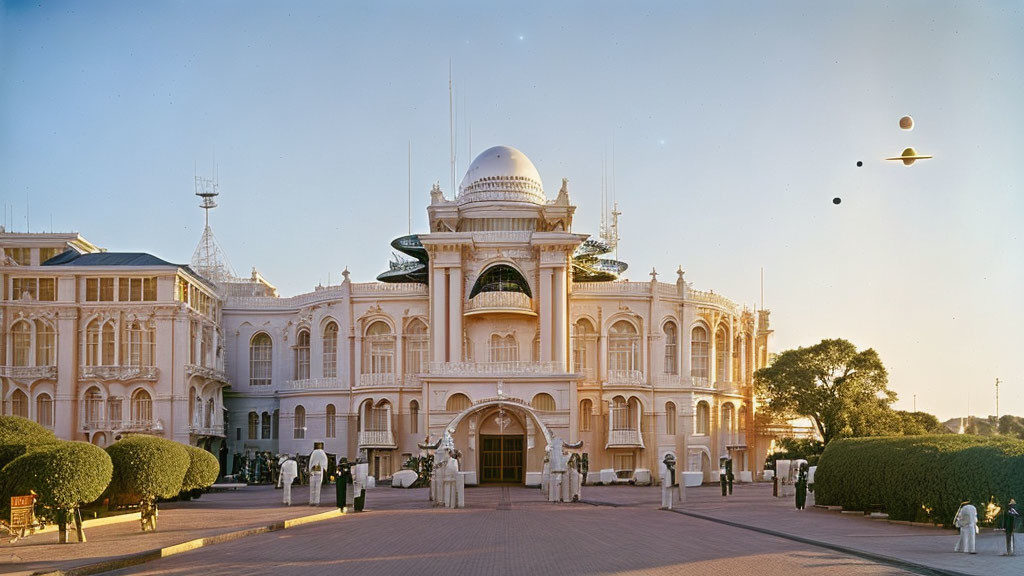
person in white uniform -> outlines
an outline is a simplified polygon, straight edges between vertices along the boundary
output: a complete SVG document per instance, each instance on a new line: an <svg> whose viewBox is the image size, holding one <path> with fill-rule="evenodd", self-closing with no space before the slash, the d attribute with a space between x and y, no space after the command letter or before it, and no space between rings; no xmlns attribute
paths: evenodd
<svg viewBox="0 0 1024 576"><path fill-rule="evenodd" d="M315 442L313 451L310 456L308 466L308 471L310 475L310 494L309 506L319 506L321 489L324 471L328 465L327 454L323 451L323 442Z"/></svg>
<svg viewBox="0 0 1024 576"><path fill-rule="evenodd" d="M297 461L288 454L285 460L281 463L280 472L280 481L283 487L283 504L291 506L291 492L292 484L298 475Z"/></svg>
<svg viewBox="0 0 1024 576"><path fill-rule="evenodd" d="M961 505L955 517L954 524L960 529L960 537L954 551L975 554L975 537L977 533L977 521L978 519L976 507L972 505L969 501L965 501Z"/></svg>

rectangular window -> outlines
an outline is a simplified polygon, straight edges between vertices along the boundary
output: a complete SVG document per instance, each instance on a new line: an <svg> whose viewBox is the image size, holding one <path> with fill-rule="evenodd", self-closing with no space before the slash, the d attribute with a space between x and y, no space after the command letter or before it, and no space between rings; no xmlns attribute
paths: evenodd
<svg viewBox="0 0 1024 576"><path fill-rule="evenodd" d="M118 284L118 300L123 302L129 300L129 278L120 278Z"/></svg>
<svg viewBox="0 0 1024 576"><path fill-rule="evenodd" d="M143 279L143 301L157 301L157 281L155 277Z"/></svg>
<svg viewBox="0 0 1024 576"><path fill-rule="evenodd" d="M37 299L37 280L34 278L13 278L12 295L12 300L16 300L24 298Z"/></svg>
<svg viewBox="0 0 1024 576"><path fill-rule="evenodd" d="M42 278L38 280L39 292L38 301L56 301L57 299L56 279L52 278Z"/></svg>
<svg viewBox="0 0 1024 576"><path fill-rule="evenodd" d="M86 302L94 302L99 301L99 278L88 278L86 281Z"/></svg>
<svg viewBox="0 0 1024 576"><path fill-rule="evenodd" d="M114 301L114 278L99 278L100 297L100 301L110 302Z"/></svg>
<svg viewBox="0 0 1024 576"><path fill-rule="evenodd" d="M122 399L119 397L111 397L108 401L108 415L111 422L119 423L122 419Z"/></svg>
<svg viewBox="0 0 1024 576"><path fill-rule="evenodd" d="M6 254L14 260L18 265L27 266L31 263L31 248L6 248Z"/></svg>

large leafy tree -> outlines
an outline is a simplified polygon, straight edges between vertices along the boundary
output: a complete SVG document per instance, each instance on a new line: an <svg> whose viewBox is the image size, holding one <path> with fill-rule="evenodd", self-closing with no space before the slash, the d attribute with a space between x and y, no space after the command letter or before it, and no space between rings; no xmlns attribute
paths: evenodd
<svg viewBox="0 0 1024 576"><path fill-rule="evenodd" d="M858 351L852 343L843 339L826 339L813 346L784 351L778 355L771 365L756 372L755 379L759 395L767 400L762 409L776 416L805 416L812 420L825 443L840 437L875 435L888 432L892 417L891 403L896 400L896 394L887 388L887 373L877 353L872 349Z"/></svg>

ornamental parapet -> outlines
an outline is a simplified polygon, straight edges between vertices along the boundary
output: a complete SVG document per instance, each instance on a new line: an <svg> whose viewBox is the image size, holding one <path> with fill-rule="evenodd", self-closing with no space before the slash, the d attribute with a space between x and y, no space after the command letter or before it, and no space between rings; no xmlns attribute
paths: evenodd
<svg viewBox="0 0 1024 576"><path fill-rule="evenodd" d="M617 385L645 385L646 381L643 372L639 370L608 370L608 384Z"/></svg>
<svg viewBox="0 0 1024 576"><path fill-rule="evenodd" d="M691 386L695 388L708 389L713 389L713 386L709 378L705 376L691 376Z"/></svg>
<svg viewBox="0 0 1024 576"><path fill-rule="evenodd" d="M187 428L190 434L198 436L202 436L225 437L226 435L225 430L223 425L219 426L208 426L210 427L191 425Z"/></svg>
<svg viewBox="0 0 1024 576"><path fill-rule="evenodd" d="M469 300L464 311L464 316L478 315L490 313L501 313L537 316L533 308L531 299L525 294L520 292L481 292Z"/></svg>
<svg viewBox="0 0 1024 576"><path fill-rule="evenodd" d="M57 378L57 368L54 364L53 366L0 366L0 376L20 380L53 379Z"/></svg>
<svg viewBox="0 0 1024 576"><path fill-rule="evenodd" d="M740 310L737 304L725 297L710 291L705 291L689 288L687 291L687 299L696 303L709 305L721 308L736 314L738 314Z"/></svg>
<svg viewBox="0 0 1024 576"><path fill-rule="evenodd" d="M149 380L154 381L158 379L159 371L157 367L151 366L81 366L79 374L81 379L112 380Z"/></svg>
<svg viewBox="0 0 1024 576"><path fill-rule="evenodd" d="M132 433L146 433L160 435L164 429L161 421L157 419L151 419L149 420L141 420L113 421L109 420L95 421L87 421L82 424L82 431L86 432L95 431L125 432Z"/></svg>
<svg viewBox="0 0 1024 576"><path fill-rule="evenodd" d="M185 367L185 372L187 376L199 376L211 380L222 382L227 382L227 378L226 374L223 370L192 364L187 364Z"/></svg>
<svg viewBox="0 0 1024 576"><path fill-rule="evenodd" d="M650 294L650 282L642 282L617 281L619 282L587 282L573 283L572 288L573 293L592 294Z"/></svg>
<svg viewBox="0 0 1024 576"><path fill-rule="evenodd" d="M533 375L561 374L566 372L560 362L541 362L510 361L506 362L459 362L431 363L430 375L455 376L490 376L513 375Z"/></svg>

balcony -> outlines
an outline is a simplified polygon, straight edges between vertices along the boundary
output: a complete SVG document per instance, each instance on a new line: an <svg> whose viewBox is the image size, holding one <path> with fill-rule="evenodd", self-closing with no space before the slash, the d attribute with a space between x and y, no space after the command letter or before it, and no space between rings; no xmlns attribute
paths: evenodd
<svg viewBox="0 0 1024 576"><path fill-rule="evenodd" d="M608 370L608 384L619 385L642 385L646 384L643 372L638 370Z"/></svg>
<svg viewBox="0 0 1024 576"><path fill-rule="evenodd" d="M538 316L533 309L531 300L526 294L519 292L481 292L467 302L464 312L464 316L468 316L484 314L514 314L532 316Z"/></svg>
<svg viewBox="0 0 1024 576"><path fill-rule="evenodd" d="M430 375L453 376L493 376L540 375L561 374L565 372L564 367L558 362L540 362L511 361L507 362L459 362L431 363Z"/></svg>
<svg viewBox="0 0 1024 576"><path fill-rule="evenodd" d="M225 430L223 425L217 426L210 426L208 427L202 426L191 425L187 428L190 434L198 436L226 437Z"/></svg>
<svg viewBox="0 0 1024 576"><path fill-rule="evenodd" d="M359 448L382 449L393 449L397 447L392 430L371 430L369 431L363 431L359 432Z"/></svg>
<svg viewBox="0 0 1024 576"><path fill-rule="evenodd" d="M618 430L610 430L606 448L644 448L641 431L633 429L620 429Z"/></svg>
<svg viewBox="0 0 1024 576"><path fill-rule="evenodd" d="M285 382L282 388L284 390L292 390L296 391L309 390L328 390L341 389L344 387L339 383L337 378L312 378L310 379L291 380Z"/></svg>
<svg viewBox="0 0 1024 576"><path fill-rule="evenodd" d="M146 380L155 381L158 377L159 371L156 367L150 366L80 366L80 378L85 379L108 380Z"/></svg>
<svg viewBox="0 0 1024 576"><path fill-rule="evenodd" d="M708 377L704 376L691 376L691 383L692 387L696 388L707 389L714 389Z"/></svg>
<svg viewBox="0 0 1024 576"><path fill-rule="evenodd" d="M187 364L185 367L185 372L187 376L192 376L196 375L210 380L222 382L227 382L227 378L225 372L221 369L212 368L194 364Z"/></svg>
<svg viewBox="0 0 1024 576"><path fill-rule="evenodd" d="M2 366L0 369L0 376L20 380L56 379L57 375L57 366Z"/></svg>
<svg viewBox="0 0 1024 576"><path fill-rule="evenodd" d="M95 420L93 421L87 421L82 424L82 431L86 432L93 431L103 431L137 433L145 433L158 435L162 435L164 429L161 420L131 420L127 421ZM223 435L223 429L220 434Z"/></svg>
<svg viewBox="0 0 1024 576"><path fill-rule="evenodd" d="M395 373L372 373L370 374L360 374L358 386L363 387L392 386L395 385Z"/></svg>

